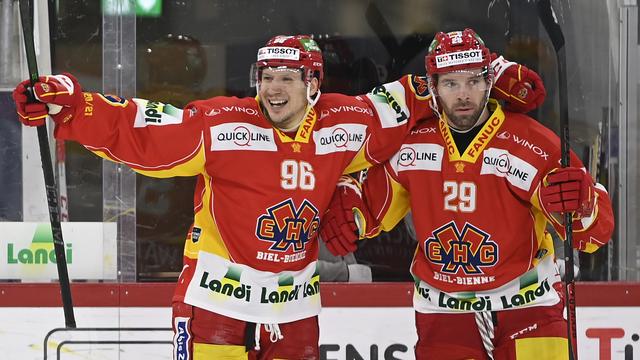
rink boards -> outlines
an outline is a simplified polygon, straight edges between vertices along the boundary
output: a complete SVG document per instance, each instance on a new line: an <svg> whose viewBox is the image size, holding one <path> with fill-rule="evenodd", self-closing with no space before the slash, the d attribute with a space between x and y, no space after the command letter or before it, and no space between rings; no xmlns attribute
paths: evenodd
<svg viewBox="0 0 640 360"><path fill-rule="evenodd" d="M147 331L121 331L111 330L71 331L57 330L50 336L45 347L44 340L47 333L64 325L63 313L60 306L59 289L55 284L25 284L1 283L0 288L0 346L7 359L43 359L46 347L47 359L56 359L58 346L65 342L59 349L60 358L115 359L170 359L172 332L167 330ZM411 308L412 284L406 283L345 284L324 283L321 288L324 309L320 316L321 338L321 359L351 360L356 359L374 360L413 359L412 347L416 339L414 331L414 314ZM640 359L640 283L578 283L577 287L579 359ZM74 283L72 287L78 328L169 328L171 314L169 306L174 285L163 283L128 284L102 284ZM95 341L91 344L75 344L68 341ZM145 341L162 343L145 344ZM112 344L119 341L128 343Z"/></svg>

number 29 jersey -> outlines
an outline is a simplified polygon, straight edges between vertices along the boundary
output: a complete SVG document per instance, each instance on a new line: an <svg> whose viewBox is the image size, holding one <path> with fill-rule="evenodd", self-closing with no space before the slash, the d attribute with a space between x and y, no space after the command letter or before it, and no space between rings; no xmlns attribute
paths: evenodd
<svg viewBox="0 0 640 360"><path fill-rule="evenodd" d="M445 119L433 119L422 123L412 130L400 149L384 166L371 169L363 186L363 194L373 220L367 221L367 238L383 230L390 230L411 208L418 244L411 269L416 281L413 305L418 312L466 312L508 309L530 306L555 304L559 299L552 287L559 279L554 262L552 239L546 228L550 222L563 237L564 229L540 204L538 190L542 180L549 171L560 166L560 149L558 136L526 115L504 112L494 99L488 103L493 112L466 149L458 149ZM608 241L613 230L613 217L610 200L604 187L596 187L596 205L593 216L574 222L574 247L591 253ZM571 166L584 167L576 155L571 153Z"/></svg>

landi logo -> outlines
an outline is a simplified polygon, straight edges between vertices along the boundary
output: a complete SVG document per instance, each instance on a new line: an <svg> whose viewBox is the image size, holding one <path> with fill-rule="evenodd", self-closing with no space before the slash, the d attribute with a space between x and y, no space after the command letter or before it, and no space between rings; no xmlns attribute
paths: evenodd
<svg viewBox="0 0 640 360"><path fill-rule="evenodd" d="M6 247L7 255L7 264L11 265L18 264L41 264L56 263L56 259L52 235L50 224L38 224L34 232L31 244L28 248L19 248L13 242L8 242ZM65 244L66 249L65 254L67 263L71 264L73 261L72 243Z"/></svg>

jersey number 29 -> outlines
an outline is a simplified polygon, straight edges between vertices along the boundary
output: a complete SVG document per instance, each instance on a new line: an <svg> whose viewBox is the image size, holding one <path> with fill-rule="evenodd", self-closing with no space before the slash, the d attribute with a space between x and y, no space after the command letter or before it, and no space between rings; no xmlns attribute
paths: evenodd
<svg viewBox="0 0 640 360"><path fill-rule="evenodd" d="M444 194L444 206L445 210L465 212L473 212L476 208L476 185L472 182L465 182L445 181L443 190Z"/></svg>

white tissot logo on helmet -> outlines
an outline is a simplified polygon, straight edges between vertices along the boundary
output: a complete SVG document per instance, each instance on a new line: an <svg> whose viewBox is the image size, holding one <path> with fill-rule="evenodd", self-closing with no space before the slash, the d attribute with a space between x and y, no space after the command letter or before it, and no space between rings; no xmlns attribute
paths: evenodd
<svg viewBox="0 0 640 360"><path fill-rule="evenodd" d="M313 137L316 144L316 154L320 155L334 152L353 151L357 151L360 149L366 138L366 125L360 124L343 124L330 127L324 128L314 132Z"/></svg>
<svg viewBox="0 0 640 360"><path fill-rule="evenodd" d="M276 145L274 141L274 134L272 129L263 128L245 123L228 123L210 127L211 137L211 151L240 150L267 151L277 151Z"/></svg>
<svg viewBox="0 0 640 360"><path fill-rule="evenodd" d="M482 58L482 50L467 50L463 51L446 54L438 55L436 57L436 67L440 68L465 64L481 63L483 59Z"/></svg>
<svg viewBox="0 0 640 360"><path fill-rule="evenodd" d="M257 59L259 61L267 60L272 59L295 60L300 60L300 50L295 48L289 47L263 47L258 50Z"/></svg>

